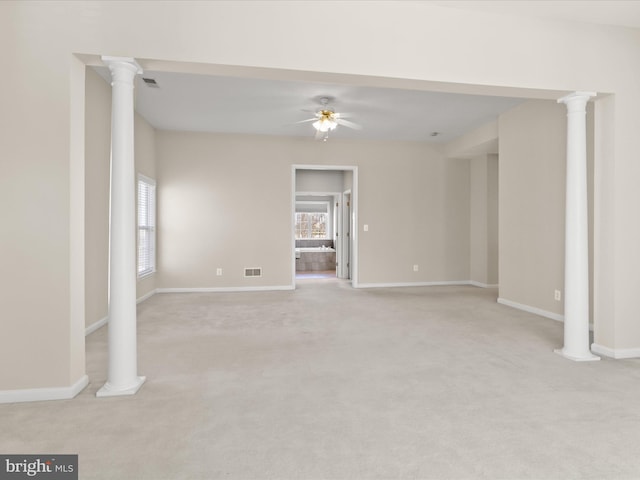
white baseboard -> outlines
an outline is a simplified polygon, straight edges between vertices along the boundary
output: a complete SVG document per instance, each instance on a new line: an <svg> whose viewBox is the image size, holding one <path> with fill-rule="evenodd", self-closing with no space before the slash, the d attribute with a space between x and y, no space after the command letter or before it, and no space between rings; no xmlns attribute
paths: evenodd
<svg viewBox="0 0 640 480"><path fill-rule="evenodd" d="M470 285L470 281L466 280L464 281L449 281L427 282L410 282L388 283L359 283L356 288L383 288L406 287L440 286L461 286Z"/></svg>
<svg viewBox="0 0 640 480"><path fill-rule="evenodd" d="M487 284L471 280L469 283L470 285L482 288L497 288L500 286L497 284Z"/></svg>
<svg viewBox="0 0 640 480"><path fill-rule="evenodd" d="M534 307L528 305L522 304L501 298L497 298L497 302L504 305L531 313L564 323L564 315L559 314ZM591 322L589 325L589 330L593 332L593 325Z"/></svg>
<svg viewBox="0 0 640 480"><path fill-rule="evenodd" d="M242 287L233 287L189 288L162 288L156 289L156 293L216 293L239 292L266 291L273 291L294 290L294 285L276 285L274 286L264 286Z"/></svg>
<svg viewBox="0 0 640 480"><path fill-rule="evenodd" d="M99 329L108 323L108 316L105 317L97 321L85 328L85 336L87 336ZM158 291L154 289L136 300L136 303L139 304L150 298Z"/></svg>
<svg viewBox="0 0 640 480"><path fill-rule="evenodd" d="M156 294L158 290L156 289L151 290L151 291L137 299L136 302L137 304L141 303Z"/></svg>
<svg viewBox="0 0 640 480"><path fill-rule="evenodd" d="M0 404L13 403L70 399L74 397L84 389L89 383L87 374L85 375L72 385L64 387L41 388L17 390L8 390L0 391Z"/></svg>
<svg viewBox="0 0 640 480"><path fill-rule="evenodd" d="M599 355L603 355L611 358L618 359L640 358L640 348L624 349L613 349L594 343L591 346L591 350L595 353Z"/></svg>
<svg viewBox="0 0 640 480"><path fill-rule="evenodd" d="M498 298L497 302L504 305L531 313L548 318L555 320L555 321L564 322L564 316L556 313L551 312L541 309L502 298Z"/></svg>
<svg viewBox="0 0 640 480"><path fill-rule="evenodd" d="M105 316L105 317L92 324L85 328L85 336L87 336L94 332L108 323L108 316Z"/></svg>

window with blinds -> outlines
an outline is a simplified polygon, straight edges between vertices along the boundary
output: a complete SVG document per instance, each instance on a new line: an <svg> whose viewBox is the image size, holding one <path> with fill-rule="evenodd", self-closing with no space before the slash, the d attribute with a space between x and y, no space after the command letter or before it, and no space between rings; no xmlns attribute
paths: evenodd
<svg viewBox="0 0 640 480"><path fill-rule="evenodd" d="M156 185L155 181L149 178L139 175L137 185L137 208L138 242L137 271L139 278L149 275L155 272L155 242L156 218L155 214L156 204L155 194L156 190Z"/></svg>
<svg viewBox="0 0 640 480"><path fill-rule="evenodd" d="M329 238L327 229L328 219L327 213L306 213L296 212L295 217L296 222L295 227L295 231L296 239L325 239Z"/></svg>

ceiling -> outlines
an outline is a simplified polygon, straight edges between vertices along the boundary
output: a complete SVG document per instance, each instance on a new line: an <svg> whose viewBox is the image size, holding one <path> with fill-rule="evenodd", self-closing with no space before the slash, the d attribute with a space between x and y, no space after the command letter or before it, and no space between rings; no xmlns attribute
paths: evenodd
<svg viewBox="0 0 640 480"><path fill-rule="evenodd" d="M320 97L331 97L330 107L361 127L360 131L341 126L329 134L331 138L346 138L409 141L447 142L494 119L503 112L522 102L521 98L459 94L414 90L293 81L272 80L153 71L146 70L136 81L136 111L157 129L166 130L314 137L315 131L310 122L296 123L313 117L320 106ZM107 67L93 67L107 81L111 81ZM158 88L148 86L141 78L153 78Z"/></svg>
<svg viewBox="0 0 640 480"><path fill-rule="evenodd" d="M332 97L330 107L363 128L355 130L340 126L330 134L330 138L350 138L445 143L496 118L503 112L522 102L522 98L474 95L393 88L369 87L329 83L233 77L146 70L142 77L155 79L158 88L149 87L139 76L136 81L136 111L157 129L191 131L313 137L315 132L310 122L296 123L312 117L320 107L319 98ZM464 8L509 15L523 15L593 23L640 27L640 1L559 1L461 1L449 0L432 4L454 8ZM110 76L106 67L93 67L107 82Z"/></svg>
<svg viewBox="0 0 640 480"><path fill-rule="evenodd" d="M314 117L314 112L320 108L320 97L331 97L330 106L361 127L360 131L341 126L329 134L331 138L348 138L411 141L426 141L445 142L494 119L501 113L520 103L523 99L432 92L424 91L303 82L145 71L143 78L154 78L159 88L148 87L139 77L136 87L136 111L157 129L172 130L313 137L315 132L310 122L296 123ZM105 69L102 73L108 79L108 73Z"/></svg>

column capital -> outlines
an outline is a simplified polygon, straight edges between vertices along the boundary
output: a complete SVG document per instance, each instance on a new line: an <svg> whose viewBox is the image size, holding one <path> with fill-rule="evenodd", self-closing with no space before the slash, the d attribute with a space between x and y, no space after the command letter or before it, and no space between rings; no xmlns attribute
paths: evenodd
<svg viewBox="0 0 640 480"><path fill-rule="evenodd" d="M113 71L114 68L120 67L124 67L134 71L135 74L142 74L143 70L134 58L130 57L101 56L101 59L105 65L109 67L109 69Z"/></svg>
<svg viewBox="0 0 640 480"><path fill-rule="evenodd" d="M564 103L569 108L570 105L586 105L590 98L594 97L598 94L596 92L576 91L564 96L557 100L557 103Z"/></svg>

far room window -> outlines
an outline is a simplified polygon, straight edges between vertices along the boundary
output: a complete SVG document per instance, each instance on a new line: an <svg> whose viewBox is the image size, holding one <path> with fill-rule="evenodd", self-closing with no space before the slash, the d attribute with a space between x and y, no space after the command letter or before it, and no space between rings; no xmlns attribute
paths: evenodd
<svg viewBox="0 0 640 480"><path fill-rule="evenodd" d="M139 175L137 184L138 200L137 212L138 234L138 257L137 268L138 278L146 276L155 272L155 259L156 201L156 184L154 180L141 175Z"/></svg>
<svg viewBox="0 0 640 480"><path fill-rule="evenodd" d="M296 224L295 228L296 232L296 239L324 239L328 238L328 232L327 228L328 222L328 213L310 213L296 212Z"/></svg>

